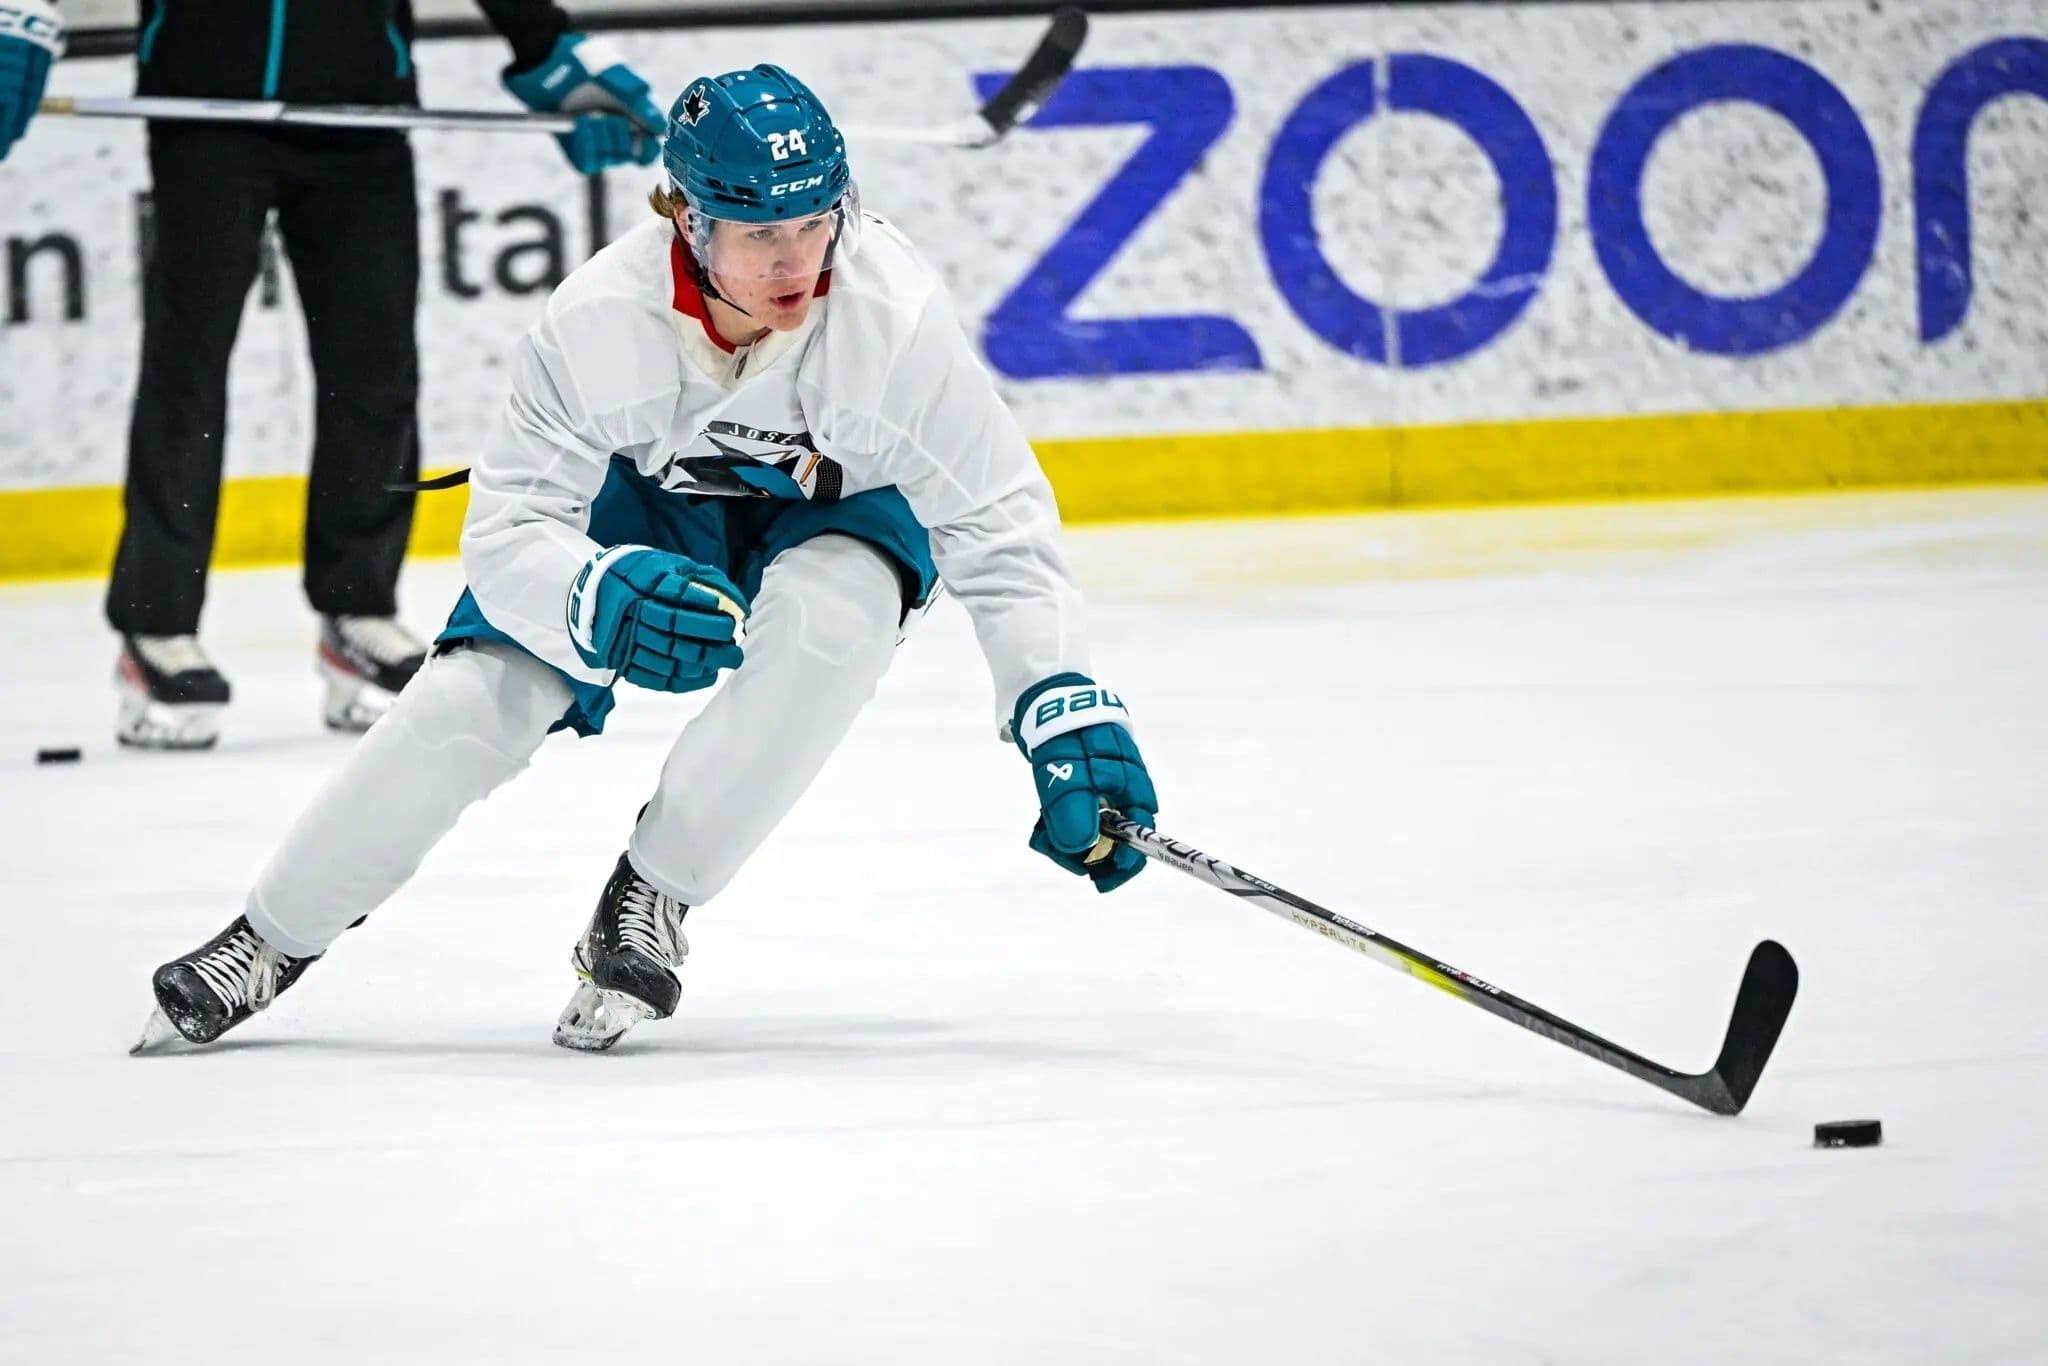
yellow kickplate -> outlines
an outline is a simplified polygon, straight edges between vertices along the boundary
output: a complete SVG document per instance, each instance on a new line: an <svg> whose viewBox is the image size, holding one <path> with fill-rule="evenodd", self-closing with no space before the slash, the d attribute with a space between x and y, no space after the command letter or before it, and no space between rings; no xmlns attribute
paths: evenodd
<svg viewBox="0 0 2048 1366"><path fill-rule="evenodd" d="M1384 508L1682 497L1837 489L2048 481L2048 399L1881 407L1552 419L1410 427L1192 434L1039 441L1035 446L1068 522L1131 521L1179 517L1242 517ZM121 525L121 493L114 487L0 490L0 579L105 575ZM225 485L214 564L224 566L293 563L301 553L306 482L298 476L229 479ZM410 550L415 557L455 554L467 501L462 489L419 494Z"/></svg>

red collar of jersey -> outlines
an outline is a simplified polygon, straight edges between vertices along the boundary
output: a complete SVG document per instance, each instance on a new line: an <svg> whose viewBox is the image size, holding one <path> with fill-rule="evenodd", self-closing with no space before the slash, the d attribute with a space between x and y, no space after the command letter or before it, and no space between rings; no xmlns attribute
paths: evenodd
<svg viewBox="0 0 2048 1366"><path fill-rule="evenodd" d="M739 349L719 334L712 324L707 306L696 280L695 263L680 237L672 238L671 259L674 290L672 304L675 311L698 320L706 336L723 351L730 354ZM822 298L829 292L832 272L828 269L820 274L813 298Z"/></svg>

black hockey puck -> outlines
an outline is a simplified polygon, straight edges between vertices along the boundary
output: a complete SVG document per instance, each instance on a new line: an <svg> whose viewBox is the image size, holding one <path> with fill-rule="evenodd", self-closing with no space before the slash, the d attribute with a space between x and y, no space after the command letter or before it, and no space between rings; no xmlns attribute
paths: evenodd
<svg viewBox="0 0 2048 1366"><path fill-rule="evenodd" d="M1821 1122L1814 1127L1814 1143L1816 1147L1829 1148L1878 1146L1882 1139L1881 1121L1874 1119Z"/></svg>
<svg viewBox="0 0 2048 1366"><path fill-rule="evenodd" d="M36 763L41 764L48 764L78 762L82 757L82 750L77 747L52 747L48 748L39 748L36 753Z"/></svg>

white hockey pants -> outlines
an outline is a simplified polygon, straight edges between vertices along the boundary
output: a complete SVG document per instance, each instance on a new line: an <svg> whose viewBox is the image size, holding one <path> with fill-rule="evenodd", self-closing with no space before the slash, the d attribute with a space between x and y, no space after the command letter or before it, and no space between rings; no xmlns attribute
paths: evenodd
<svg viewBox="0 0 2048 1366"><path fill-rule="evenodd" d="M874 692L894 653L903 605L899 573L882 553L855 538L827 534L784 552L768 567L748 621L744 660L681 733L668 756L652 801L630 837L629 854L637 872L662 891L694 907L716 895L804 792ZM316 954L399 889L469 806L521 771L571 699L559 674L526 653L494 643L432 657L294 824L251 891L246 910L251 925L270 943L293 957ZM593 851L593 879L602 880L603 852Z"/></svg>

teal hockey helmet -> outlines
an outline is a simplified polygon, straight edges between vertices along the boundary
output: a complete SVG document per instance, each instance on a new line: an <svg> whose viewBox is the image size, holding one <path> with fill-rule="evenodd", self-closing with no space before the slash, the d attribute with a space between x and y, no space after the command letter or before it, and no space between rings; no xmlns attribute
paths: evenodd
<svg viewBox="0 0 2048 1366"><path fill-rule="evenodd" d="M789 249L815 233L828 248L822 263L812 266L813 252L803 250L797 263L807 270L824 268L850 254L860 220L857 191L846 158L844 139L822 102L802 81L778 66L765 64L692 81L671 108L662 155L671 190L685 203L687 240L699 263L716 273L776 274L790 268ZM758 231L719 229L720 224L759 225Z"/></svg>

